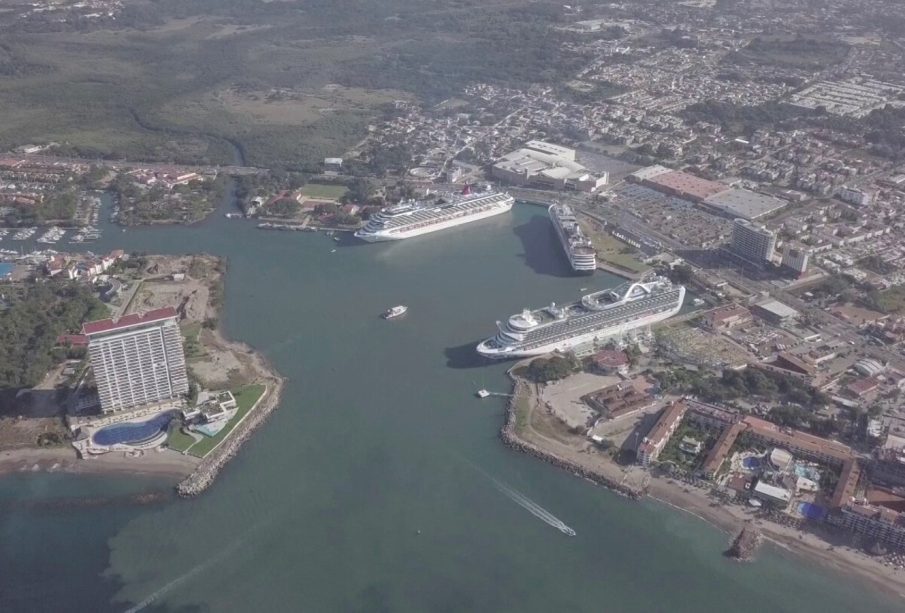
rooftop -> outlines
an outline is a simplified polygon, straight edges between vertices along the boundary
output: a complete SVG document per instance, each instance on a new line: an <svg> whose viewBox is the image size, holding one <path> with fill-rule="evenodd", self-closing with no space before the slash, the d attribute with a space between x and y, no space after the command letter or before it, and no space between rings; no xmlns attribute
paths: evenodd
<svg viewBox="0 0 905 613"><path fill-rule="evenodd" d="M646 182L654 186L666 189L694 200L701 201L721 192L728 190L728 185L708 180L680 171L671 171L666 173L662 173L646 179Z"/></svg>
<svg viewBox="0 0 905 613"><path fill-rule="evenodd" d="M786 202L774 197L747 190L733 188L715 194L705 199L705 203L730 215L748 220L758 219L786 206Z"/></svg>
<svg viewBox="0 0 905 613"><path fill-rule="evenodd" d="M758 308L768 312L782 319L785 319L795 317L799 315L798 311L776 300L769 300L756 305Z"/></svg>
<svg viewBox="0 0 905 613"><path fill-rule="evenodd" d="M130 314L116 319L107 319L84 323L82 329L82 334L91 335L115 331L177 317L177 313L175 307L166 307L160 309L139 313Z"/></svg>
<svg viewBox="0 0 905 613"><path fill-rule="evenodd" d="M639 449L647 447L655 447L670 435L671 428L682 419L687 409L687 405L681 402L677 402L668 406L663 412L653 427L644 439Z"/></svg>

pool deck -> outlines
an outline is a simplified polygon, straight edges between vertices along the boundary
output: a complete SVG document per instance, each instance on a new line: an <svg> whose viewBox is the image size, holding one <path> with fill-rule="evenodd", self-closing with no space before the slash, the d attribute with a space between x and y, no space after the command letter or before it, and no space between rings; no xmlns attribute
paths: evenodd
<svg viewBox="0 0 905 613"><path fill-rule="evenodd" d="M164 444L167 439L167 432L165 428L152 437L129 443L116 443L108 445L96 442L95 436L98 432L116 425L131 424L140 424L151 420L167 412L181 409L183 405L182 401L169 401L133 411L92 418L78 418L70 420L69 424L73 432L79 432L78 438L71 443L82 459L107 454L114 451L142 451L157 448Z"/></svg>

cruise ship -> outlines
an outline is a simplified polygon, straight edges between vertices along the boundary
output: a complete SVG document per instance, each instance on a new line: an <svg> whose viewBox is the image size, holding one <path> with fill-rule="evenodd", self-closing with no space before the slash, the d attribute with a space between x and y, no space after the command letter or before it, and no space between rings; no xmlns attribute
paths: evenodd
<svg viewBox="0 0 905 613"><path fill-rule="evenodd" d="M674 284L665 278L654 276L645 281L629 282L615 288L585 295L579 301L563 306L552 304L548 307L532 311L527 309L510 317L506 324L498 323L499 333L477 345L477 352L484 357L501 359L537 356L556 351L564 352L592 342L599 342L666 319L678 313L682 306L686 291L684 286Z"/></svg>
<svg viewBox="0 0 905 613"><path fill-rule="evenodd" d="M507 212L513 207L514 199L507 193L489 190L474 193L467 185L461 194L445 194L433 201L406 201L394 206L385 208L371 218L365 226L356 232L355 236L369 242L375 242L405 239L452 227Z"/></svg>
<svg viewBox="0 0 905 613"><path fill-rule="evenodd" d="M597 267L596 252L589 238L583 233L571 208L567 205L554 203L547 210L554 228L572 268L576 273L586 275L593 274Z"/></svg>

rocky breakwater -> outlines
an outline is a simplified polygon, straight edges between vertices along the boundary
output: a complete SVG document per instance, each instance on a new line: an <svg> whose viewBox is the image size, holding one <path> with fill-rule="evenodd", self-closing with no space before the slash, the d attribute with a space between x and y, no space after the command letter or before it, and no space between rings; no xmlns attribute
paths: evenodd
<svg viewBox="0 0 905 613"><path fill-rule="evenodd" d="M732 541L729 548L725 553L726 556L740 561L747 561L752 559L763 539L761 532L752 525L745 525Z"/></svg>
<svg viewBox="0 0 905 613"><path fill-rule="evenodd" d="M183 497L192 497L201 493L211 486L221 470L239 451L241 447L251 436L257 428L264 424L269 416L279 405L283 387L283 379L279 377L268 378L265 383L266 387L264 392L255 405L224 441L207 455L192 473L176 486L177 494Z"/></svg>
<svg viewBox="0 0 905 613"><path fill-rule="evenodd" d="M520 398L530 396L529 384L510 372L510 376L514 382L513 393L508 403L506 421L500 432L500 438L507 447L525 453L559 468L572 472L576 476L584 478L594 483L608 488L617 493L633 499L638 499L643 496L644 492L624 484L621 480L561 457L550 451L543 449L536 444L519 435L517 404Z"/></svg>

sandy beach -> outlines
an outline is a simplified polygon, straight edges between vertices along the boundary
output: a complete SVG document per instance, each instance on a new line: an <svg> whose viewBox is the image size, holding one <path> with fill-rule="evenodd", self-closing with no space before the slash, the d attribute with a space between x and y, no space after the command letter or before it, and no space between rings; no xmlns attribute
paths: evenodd
<svg viewBox="0 0 905 613"><path fill-rule="evenodd" d="M190 473L201 462L196 458L165 449L147 452L139 457L132 457L122 452L116 452L83 460L78 458L74 449L68 446L48 448L27 448L0 452L0 475L16 473L39 472L56 472L76 474L109 473L166 476L180 478Z"/></svg>
<svg viewBox="0 0 905 613"><path fill-rule="evenodd" d="M838 572L856 576L873 584L876 588L905 600L905 570L897 570L882 563L880 558L873 557L844 543L846 534L822 530L820 524L811 524L809 530L800 530L767 520L757 519L754 513L747 508L738 505L717 503L702 490L670 479L652 478L648 486L648 497L658 502L695 516L727 533L727 544L729 535L733 535L748 521L757 526L769 542L786 550Z"/></svg>

